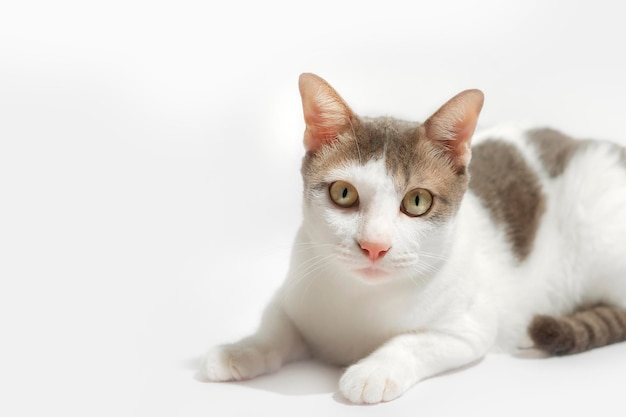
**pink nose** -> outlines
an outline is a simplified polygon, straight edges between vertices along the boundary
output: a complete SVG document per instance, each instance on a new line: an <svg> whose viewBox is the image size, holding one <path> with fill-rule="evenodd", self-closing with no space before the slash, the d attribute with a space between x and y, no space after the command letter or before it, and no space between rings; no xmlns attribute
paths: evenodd
<svg viewBox="0 0 626 417"><path fill-rule="evenodd" d="M390 245L382 243L364 242L359 242L359 245L363 252L365 256L366 256L373 262L375 262L383 257L390 249Z"/></svg>

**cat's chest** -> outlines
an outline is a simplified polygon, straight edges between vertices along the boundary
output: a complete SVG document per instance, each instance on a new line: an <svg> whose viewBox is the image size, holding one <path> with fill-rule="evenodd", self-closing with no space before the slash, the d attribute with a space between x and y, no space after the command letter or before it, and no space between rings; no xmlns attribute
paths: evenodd
<svg viewBox="0 0 626 417"><path fill-rule="evenodd" d="M290 288L286 286L284 290L284 308L315 355L320 356L329 361L340 364L349 364L368 354L394 335L415 328L420 321L414 312L415 301L410 294L398 287L367 287L351 282L352 278L343 276L339 273L327 273L312 277L309 282L303 282Z"/></svg>

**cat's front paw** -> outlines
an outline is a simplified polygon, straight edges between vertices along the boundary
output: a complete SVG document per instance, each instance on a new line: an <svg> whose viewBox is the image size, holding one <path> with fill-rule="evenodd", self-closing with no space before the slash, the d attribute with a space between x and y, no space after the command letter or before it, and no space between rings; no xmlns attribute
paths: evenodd
<svg viewBox="0 0 626 417"><path fill-rule="evenodd" d="M258 347L233 344L231 345L218 346L209 350L205 357L204 366L204 371L205 375L208 380L217 382L237 380L238 381L250 379L264 373L272 372L278 369L281 365L279 356L262 350Z"/></svg>
<svg viewBox="0 0 626 417"><path fill-rule="evenodd" d="M341 378L339 384L340 391L350 402L358 404L374 404L393 400L399 397L409 388L415 383L414 379L409 371L405 367L397 366L400 364L394 363L386 363L374 360L365 359L358 363L349 367Z"/></svg>

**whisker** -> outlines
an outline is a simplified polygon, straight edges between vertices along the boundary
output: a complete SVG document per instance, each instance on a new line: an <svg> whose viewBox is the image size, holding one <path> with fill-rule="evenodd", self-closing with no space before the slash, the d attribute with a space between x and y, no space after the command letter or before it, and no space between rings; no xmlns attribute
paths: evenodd
<svg viewBox="0 0 626 417"><path fill-rule="evenodd" d="M293 243L293 246L315 245L327 245L331 246L334 244L330 243L326 243L313 241L308 241L310 242L297 242Z"/></svg>
<svg viewBox="0 0 626 417"><path fill-rule="evenodd" d="M322 258L326 256L327 255L315 255L300 263L298 266L293 272L296 273L300 272L302 269L306 267L306 268L311 267L311 263L315 264L318 261Z"/></svg>
<svg viewBox="0 0 626 417"><path fill-rule="evenodd" d="M359 141L357 140L357 136L355 131L354 126L351 119L349 119L349 124L352 132L358 155L359 160L359 164L361 165L363 164L362 157L359 145Z"/></svg>
<svg viewBox="0 0 626 417"><path fill-rule="evenodd" d="M293 245L293 249L295 253L296 248L299 252L305 251L310 249L314 249L326 247L333 247L336 245L332 243L307 242L298 242Z"/></svg>
<svg viewBox="0 0 626 417"><path fill-rule="evenodd" d="M315 270L311 271L311 273L316 272L318 272L330 266L332 264L328 263L327 264L323 264L318 266ZM309 289L312 284L313 284L313 280L309 280L308 284L304 290L304 293L306 293Z"/></svg>
<svg viewBox="0 0 626 417"><path fill-rule="evenodd" d="M333 252L329 255L323 256L312 259L313 262L309 265L307 265L305 269L300 271L301 266L299 266L296 272L292 278L291 276L292 281L289 285L284 291L283 296L285 296L290 292L298 285L303 282L306 278L322 268L329 266L331 262L325 262L336 256Z"/></svg>
<svg viewBox="0 0 626 417"><path fill-rule="evenodd" d="M426 252L424 251L419 251L417 256L421 256L433 259L440 260L446 260L447 258L446 256L439 254Z"/></svg>
<svg viewBox="0 0 626 417"><path fill-rule="evenodd" d="M431 274L428 274L433 272L424 269L424 264L417 264L416 267L417 271L412 271L407 273L406 275L415 285L418 288L422 286L424 279L425 275L426 276Z"/></svg>
<svg viewBox="0 0 626 417"><path fill-rule="evenodd" d="M283 295L282 300L284 300L286 296L290 293L299 285L305 281L307 277L314 273L324 269L330 265L329 263L323 264L318 265L310 271L294 280L284 292ZM308 284L304 292L308 291L308 289L313 282L313 280L309 280Z"/></svg>
<svg viewBox="0 0 626 417"><path fill-rule="evenodd" d="M299 272L306 275L310 274L309 273L309 270L331 258L335 256L335 254L330 254L325 256L324 256L315 260L315 262L310 265L307 266L306 270Z"/></svg>

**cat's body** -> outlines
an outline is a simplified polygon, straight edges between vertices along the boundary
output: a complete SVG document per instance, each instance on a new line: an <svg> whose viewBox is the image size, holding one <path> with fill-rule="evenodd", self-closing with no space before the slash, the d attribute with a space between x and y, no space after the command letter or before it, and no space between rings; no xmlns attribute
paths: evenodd
<svg viewBox="0 0 626 417"><path fill-rule="evenodd" d="M554 131L511 127L488 130L471 139L482 102L482 93L472 89L452 99L422 125L388 118L370 119L356 117L330 86L314 75L302 75L301 88L307 130L304 135L307 154L303 162L304 194L304 221L295 241L288 278L267 309L258 333L237 343L210 350L205 367L210 380L226 380L248 378L278 369L282 363L312 355L340 365L350 365L340 382L340 391L352 402L372 403L394 399L422 378L475 361L492 349L509 351L534 345L558 353L568 353L624 339L626 334L626 200L626 150L611 143L576 141ZM590 309L584 316L565 317L582 308Z"/></svg>

